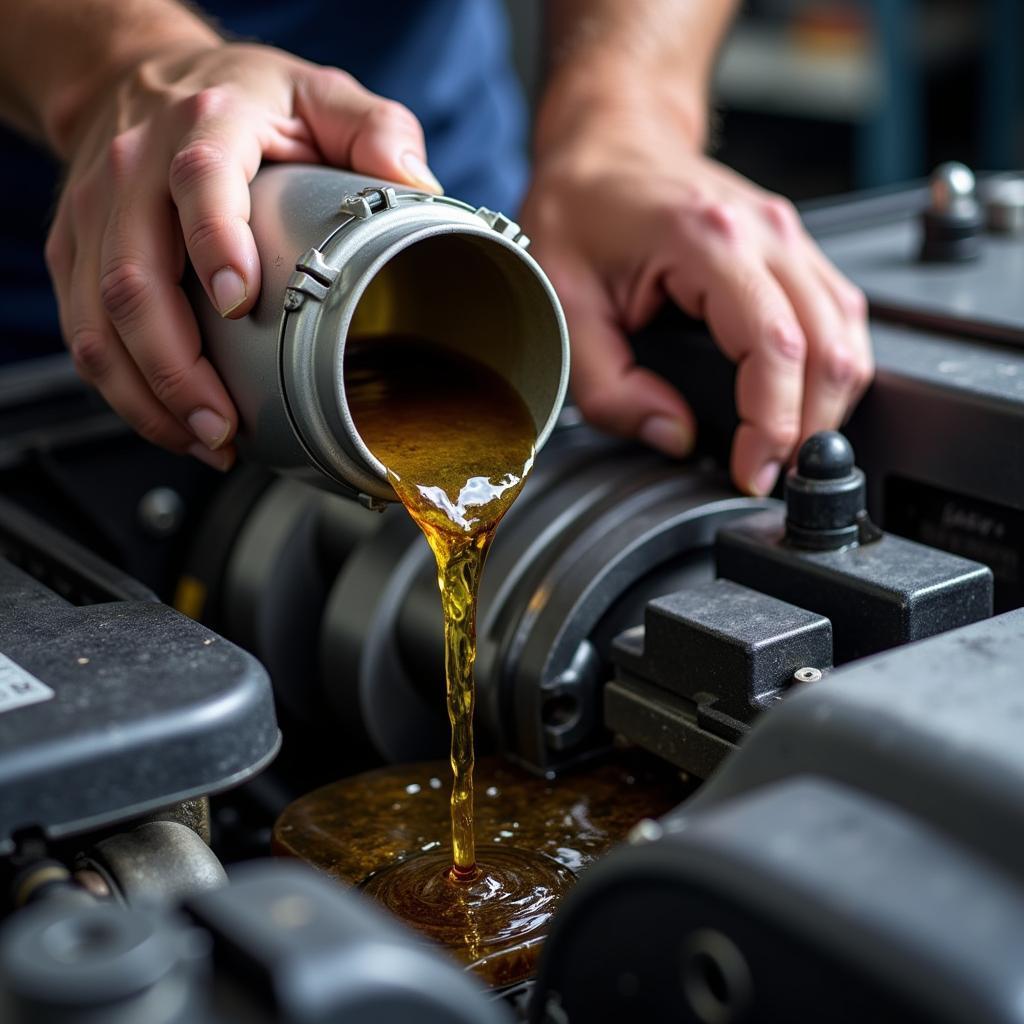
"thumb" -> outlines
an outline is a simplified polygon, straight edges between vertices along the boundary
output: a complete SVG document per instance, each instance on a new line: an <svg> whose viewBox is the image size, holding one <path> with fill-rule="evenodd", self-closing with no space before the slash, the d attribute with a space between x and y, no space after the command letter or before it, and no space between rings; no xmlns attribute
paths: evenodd
<svg viewBox="0 0 1024 1024"><path fill-rule="evenodd" d="M315 67L304 72L296 81L295 111L307 124L319 149L328 163L359 173L404 183L423 190L441 194L443 189L427 165L425 144L422 128L416 116L402 104L379 96L362 87L352 76L335 68Z"/></svg>

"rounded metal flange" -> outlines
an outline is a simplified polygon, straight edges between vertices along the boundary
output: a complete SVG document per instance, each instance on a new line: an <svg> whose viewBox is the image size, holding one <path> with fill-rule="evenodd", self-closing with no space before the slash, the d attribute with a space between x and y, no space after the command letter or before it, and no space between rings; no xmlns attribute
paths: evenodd
<svg viewBox="0 0 1024 1024"><path fill-rule="evenodd" d="M284 394L293 428L311 460L340 487L384 501L396 500L383 465L364 444L349 410L344 383L344 351L357 306L372 281L398 255L429 239L459 237L503 255L508 270L523 268L526 272L519 280L535 290L535 300L551 317L560 350L556 361L535 351L525 362L558 366L553 382L542 381L533 386L550 393L523 395L534 414L539 400L545 409L538 421L537 450L543 446L554 427L568 387L568 334L560 304L548 278L522 245L460 203L425 202L421 196L397 196L394 204L367 218L352 218L334 230L317 252L318 279L324 281L322 298L304 301L284 315L281 342L281 360ZM541 337L524 338L521 344L536 346L546 343Z"/></svg>

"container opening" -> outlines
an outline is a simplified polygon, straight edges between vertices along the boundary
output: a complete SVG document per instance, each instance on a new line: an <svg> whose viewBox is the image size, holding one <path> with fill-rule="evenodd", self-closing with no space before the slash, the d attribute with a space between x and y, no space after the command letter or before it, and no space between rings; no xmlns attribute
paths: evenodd
<svg viewBox="0 0 1024 1024"><path fill-rule="evenodd" d="M450 233L422 238L395 254L374 276L359 299L347 335L351 338L408 334L475 358L500 374L522 395L540 434L548 424L559 396L563 359L559 313L548 290L527 261L501 243L484 235Z"/></svg>

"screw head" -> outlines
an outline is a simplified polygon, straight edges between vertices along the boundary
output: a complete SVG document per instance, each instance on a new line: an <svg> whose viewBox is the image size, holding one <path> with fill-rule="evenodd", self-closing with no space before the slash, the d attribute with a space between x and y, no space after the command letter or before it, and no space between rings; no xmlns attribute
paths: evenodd
<svg viewBox="0 0 1024 1024"><path fill-rule="evenodd" d="M823 678L823 674L821 670L815 667L803 667L795 671L793 678L796 683L811 683L818 682Z"/></svg>

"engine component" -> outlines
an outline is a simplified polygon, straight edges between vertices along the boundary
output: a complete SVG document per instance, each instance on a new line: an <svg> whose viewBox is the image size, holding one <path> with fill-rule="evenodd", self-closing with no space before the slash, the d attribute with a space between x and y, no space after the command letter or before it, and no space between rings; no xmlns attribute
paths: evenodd
<svg viewBox="0 0 1024 1024"><path fill-rule="evenodd" d="M193 899L186 905L192 916L213 938L214 961L224 972L222 1006L235 1012L228 1018L288 1022L370 1021L380 1024L510 1024L504 1006L488 999L469 977L364 898L296 864L251 864L233 870L230 886Z"/></svg>
<svg viewBox="0 0 1024 1024"><path fill-rule="evenodd" d="M209 971L209 939L177 917L161 915L153 908L125 908L110 904L82 905L54 898L20 912L5 923L0 938L0 1018L18 1024L210 1024L204 983Z"/></svg>
<svg viewBox="0 0 1024 1024"><path fill-rule="evenodd" d="M992 610L992 575L988 567L880 532L868 519L865 507L865 476L856 466L849 441L836 432L821 432L806 441L785 481L786 509L754 513L720 529L716 539L716 564L723 578L649 602L644 625L622 633L615 641L616 678L604 689L604 720L610 729L701 778L706 778L746 732L755 717L794 684L817 681L830 666L988 617Z"/></svg>
<svg viewBox="0 0 1024 1024"><path fill-rule="evenodd" d="M628 665L630 658L639 659L638 673L654 680L658 685L687 698L703 691L720 694L719 709L736 717L748 717L753 710L769 705L792 681L796 672L805 667L829 668L832 663L831 625L828 619L721 578L648 602L644 627L621 634L615 645L617 665Z"/></svg>
<svg viewBox="0 0 1024 1024"><path fill-rule="evenodd" d="M1024 232L1024 176L1018 173L994 175L984 183L983 192L988 228L992 231L1013 235L1018 235Z"/></svg>
<svg viewBox="0 0 1024 1024"><path fill-rule="evenodd" d="M828 616L832 624L835 661L841 663L982 619L992 614L992 573L986 566L878 531L866 518L864 476L853 464L853 450L839 434L812 437L801 450L798 465L786 478L786 515L767 511L720 530L716 545L716 566L722 576Z"/></svg>
<svg viewBox="0 0 1024 1024"><path fill-rule="evenodd" d="M353 424L345 393L344 353L348 335L414 335L478 359L505 378L523 398L535 422L541 448L554 425L568 382L568 339L560 305L545 275L525 250L529 241L514 222L492 211L326 167L284 164L264 169L251 183L252 229L264 267L259 299L250 314L236 321L220 318L194 278L190 287L206 350L229 388L240 413L239 447L250 459L375 505L395 498L383 466L366 447Z"/></svg>
<svg viewBox="0 0 1024 1024"><path fill-rule="evenodd" d="M325 1024L341 1020L380 1024L511 1024L507 1011L463 973L359 895L293 863L251 863L232 872L232 885L191 897L183 911L51 898L10 918L0 931L0 1017L11 1024L228 1024L242 1020L256 1024Z"/></svg>
<svg viewBox="0 0 1024 1024"><path fill-rule="evenodd" d="M114 824L167 805L234 785L260 770L275 754L279 741L267 675L250 655L155 600L148 591L7 504L0 504L0 533L4 557L0 559L0 797L0 852L11 852L17 832L33 827L52 840Z"/></svg>
<svg viewBox="0 0 1024 1024"><path fill-rule="evenodd" d="M100 840L80 860L77 868L97 872L107 884L109 889L131 905L137 902L173 904L193 894L218 887L226 883L227 876L218 858L206 843L191 829L175 821L151 821L140 825L130 831L117 833Z"/></svg>
<svg viewBox="0 0 1024 1024"><path fill-rule="evenodd" d="M547 772L591 756L611 742L602 722L602 686L611 675L610 643L621 630L641 623L647 600L711 576L711 547L717 527L744 514L778 506L772 500L737 497L722 472L706 466L681 467L656 455L600 436L567 418L536 463L522 494L503 521L488 559L478 611L478 722L494 744L535 771ZM450 732L439 683L443 678L441 618L433 558L409 518L398 508L374 518L353 505L288 480L275 483L255 500L242 478L229 482L206 529L228 553L222 570L197 557L190 562L190 575L209 596L203 616L246 644L269 666L280 704L302 729L330 731L331 771L315 781L328 782L350 766L357 771L375 757L404 762L445 756ZM223 522L241 523L232 539L223 537ZM313 743L300 743L305 761ZM211 548L201 535L196 550Z"/></svg>
<svg viewBox="0 0 1024 1024"><path fill-rule="evenodd" d="M922 227L921 260L928 262L966 261L976 259L980 251L978 237L984 225L982 211L977 199L974 174L963 163L949 162L939 166L932 174L930 186L930 204L922 215Z"/></svg>
<svg viewBox="0 0 1024 1024"><path fill-rule="evenodd" d="M557 917L542 960L531 1020L621 1021L775 1022L1020 1022L1020 969L1016 953L1024 939L1024 820L1018 795L1024 782L1024 750L1020 743L1024 611L1016 611L850 665L791 696L755 725L741 748L689 802L635 833L635 844L613 852L582 878Z"/></svg>
<svg viewBox="0 0 1024 1024"><path fill-rule="evenodd" d="M720 578L650 601L646 608L645 625L623 632L615 641L616 676L604 689L604 721L614 731L700 778L705 778L741 737L747 724L757 713L774 703L805 669L820 672L832 665L832 631L829 619Z"/></svg>

